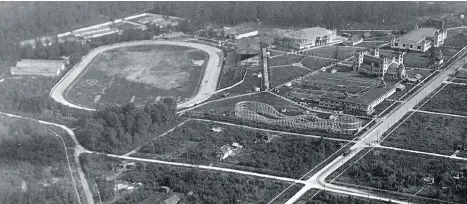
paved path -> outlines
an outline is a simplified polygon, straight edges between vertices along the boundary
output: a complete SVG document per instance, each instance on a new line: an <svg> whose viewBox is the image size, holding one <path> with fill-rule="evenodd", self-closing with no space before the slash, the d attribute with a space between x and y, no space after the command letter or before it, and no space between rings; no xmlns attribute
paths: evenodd
<svg viewBox="0 0 467 204"><path fill-rule="evenodd" d="M378 144L377 144L373 146L377 148L389 149L397 151L401 151L413 153L418 154L430 155L431 156L447 158L460 160L467 161L467 158L459 157L458 157L455 155L459 152L457 151L452 155L446 155L434 153L419 151L406 149L394 147L385 146Z"/></svg>
<svg viewBox="0 0 467 204"><path fill-rule="evenodd" d="M94 111L96 109L72 103L66 100L63 94L66 94L66 90L69 86L73 85L74 81L78 79L79 75L83 72L89 63L99 54L107 50L121 47L141 45L157 45L164 44L191 47L205 51L209 55L209 59L207 63L201 83L195 96L177 105L177 108L182 108L189 107L202 102L206 100L215 92L221 69L220 66L221 59L217 53L222 53L222 51L214 47L202 44L172 41L154 41L146 40L144 41L137 41L127 42L98 47L92 50L85 56L52 88L50 95L53 99L62 104L74 108L81 109L90 111Z"/></svg>
<svg viewBox="0 0 467 204"><path fill-rule="evenodd" d="M81 153L88 152L89 152L82 147L77 140L75 135L73 131L69 128L66 126L59 124L35 119L17 115L1 112L0 113L1 115L5 115L12 118L16 118L20 119L31 120L37 122L41 124L54 126L62 129L68 133L72 139L75 145L74 158L77 165L77 168L84 191L86 198L88 204L94 204L94 202L91 191L80 164L78 157Z"/></svg>
<svg viewBox="0 0 467 204"><path fill-rule="evenodd" d="M386 116L385 120L382 120L376 125L361 136L359 141L349 149L353 152L346 156L340 156L319 171L308 180L312 184L308 184L285 203L290 204L295 202L310 189L320 186L326 185L326 190L331 191L332 188L338 189L341 187L329 185L325 183L325 179L332 173L362 150L367 144L378 143L378 137L394 125L408 112L413 109L418 102L423 100L428 95L442 85L442 82L452 74L455 73L456 68L462 67L464 60L451 61L448 67L421 87L411 98L394 109ZM465 48L455 55L465 55ZM363 193L355 196L365 197ZM400 203L397 201L391 200L393 202ZM463 58L467 60L467 57ZM401 202L402 203L408 203L406 202Z"/></svg>
<svg viewBox="0 0 467 204"><path fill-rule="evenodd" d="M411 111L418 112L432 114L442 115L455 117L466 118L467 118L467 116L452 114L446 113L434 112L430 111L418 110L413 110Z"/></svg>

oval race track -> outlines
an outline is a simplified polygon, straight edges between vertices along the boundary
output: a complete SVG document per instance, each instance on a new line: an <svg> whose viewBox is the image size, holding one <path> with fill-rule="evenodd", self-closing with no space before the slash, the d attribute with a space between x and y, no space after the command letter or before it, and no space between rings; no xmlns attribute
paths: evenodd
<svg viewBox="0 0 467 204"><path fill-rule="evenodd" d="M63 95L68 87L72 85L73 83L86 68L89 63L100 53L108 50L121 47L141 45L173 45L189 47L199 49L207 53L209 57L201 82L199 85L197 92L193 97L177 105L177 108L186 108L202 102L206 100L215 92L221 69L220 64L221 59L218 54L223 52L217 48L207 45L194 43L171 41L160 41L162 40L155 41L147 40L145 41L139 41L127 42L103 46L98 47L90 51L87 55L82 58L80 62L73 67L51 90L50 95L54 100L64 105L74 108L91 111L95 111L95 109L81 106L67 101Z"/></svg>

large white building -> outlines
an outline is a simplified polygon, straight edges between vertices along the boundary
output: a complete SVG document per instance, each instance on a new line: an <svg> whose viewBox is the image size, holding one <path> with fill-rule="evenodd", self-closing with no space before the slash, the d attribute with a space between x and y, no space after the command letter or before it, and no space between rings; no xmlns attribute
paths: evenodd
<svg viewBox="0 0 467 204"><path fill-rule="evenodd" d="M432 47L438 47L442 45L447 36L447 30L443 28L439 29L435 28L421 28L412 31L396 39L393 37L390 42L391 48L402 49L417 51L421 52L425 52Z"/></svg>
<svg viewBox="0 0 467 204"><path fill-rule="evenodd" d="M404 53L400 52L391 57L392 56L381 56L379 52L379 48L377 47L369 51L367 50L360 50L356 52L353 65L353 69L360 74L367 76L374 77L380 77L386 80L390 80L395 81L404 80L407 76L404 64Z"/></svg>
<svg viewBox="0 0 467 204"><path fill-rule="evenodd" d="M67 64L67 60L44 60L28 59L24 59L22 60L17 62L16 66L10 68L10 71L12 75L38 75L50 77L55 77L59 76L61 72L65 69L65 65Z"/></svg>
<svg viewBox="0 0 467 204"><path fill-rule="evenodd" d="M244 38L256 36L259 34L258 30L249 28L242 29L238 29L226 28L224 30L227 36L228 36L233 39L238 40Z"/></svg>
<svg viewBox="0 0 467 204"><path fill-rule="evenodd" d="M310 48L316 46L324 45L333 42L336 37L336 30L329 30L324 28L318 27L312 27L314 28L309 28L293 31L287 32L283 34L283 44L292 48L301 50Z"/></svg>

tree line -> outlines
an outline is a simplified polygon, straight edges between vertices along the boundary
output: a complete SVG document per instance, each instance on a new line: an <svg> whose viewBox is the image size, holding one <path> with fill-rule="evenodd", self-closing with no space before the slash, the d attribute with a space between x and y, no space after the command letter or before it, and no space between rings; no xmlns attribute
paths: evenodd
<svg viewBox="0 0 467 204"><path fill-rule="evenodd" d="M176 101L170 98L165 98L161 102L154 104L147 104L142 108L138 108L132 103L126 105L121 107L115 107L105 108L96 112L91 115L80 118L76 125L78 128L75 132L80 144L89 149L94 151L110 153L123 153L139 146L152 136L154 137L171 127L177 121L176 112Z"/></svg>

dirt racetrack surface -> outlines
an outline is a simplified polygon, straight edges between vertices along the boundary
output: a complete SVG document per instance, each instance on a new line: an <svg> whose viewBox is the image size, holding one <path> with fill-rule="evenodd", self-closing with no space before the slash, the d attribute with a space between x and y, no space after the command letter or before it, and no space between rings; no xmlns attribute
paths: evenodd
<svg viewBox="0 0 467 204"><path fill-rule="evenodd" d="M222 53L222 51L217 48L207 45L194 43L173 41L166 41L160 40L156 41L148 40L143 41L137 41L127 42L103 46L91 50L87 55L82 58L80 62L73 67L51 90L50 95L53 99L62 104L71 107L85 110L94 111L95 109L72 103L66 100L64 96L66 89L72 85L74 81L78 79L80 74L84 71L89 63L99 54L105 51L122 47L144 45L170 45L190 47L202 50L208 54L209 58L197 92L192 98L178 104L176 108L184 108L193 106L206 100L215 92L221 69L220 64L220 58L218 53Z"/></svg>

